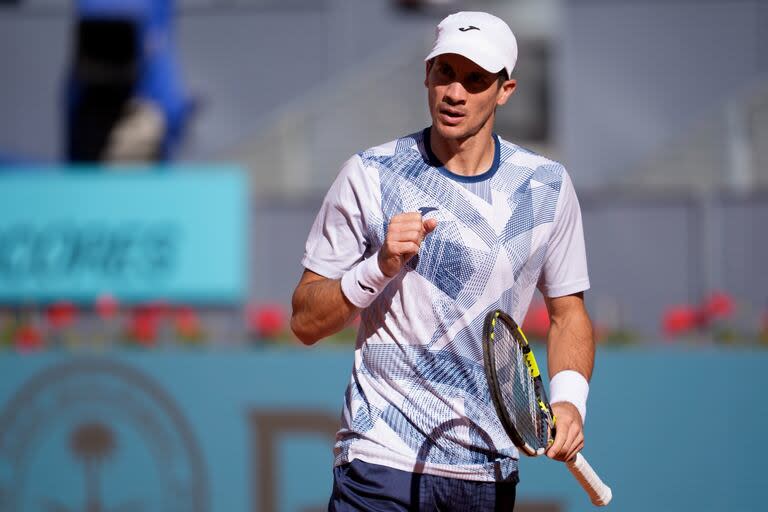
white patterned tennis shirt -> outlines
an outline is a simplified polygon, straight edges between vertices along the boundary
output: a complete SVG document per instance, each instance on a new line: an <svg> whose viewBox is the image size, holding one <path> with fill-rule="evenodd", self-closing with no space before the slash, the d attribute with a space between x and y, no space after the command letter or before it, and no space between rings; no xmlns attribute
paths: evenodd
<svg viewBox="0 0 768 512"><path fill-rule="evenodd" d="M329 191L310 231L302 264L306 269L335 280L362 260L375 254L383 243L389 219L398 213L418 211L438 221L436 229L424 239L419 252L361 315L351 379L348 386L335 448L335 466L357 459L406 471L482 481L516 481L518 452L504 432L491 401L483 368L482 327L486 312L501 308L521 324L537 286L545 296L556 297L587 290L589 283L580 208L569 176L562 165L494 136L495 156L491 168L482 174L469 177L455 174L444 168L429 149L429 127L423 131L362 152L347 160Z"/></svg>

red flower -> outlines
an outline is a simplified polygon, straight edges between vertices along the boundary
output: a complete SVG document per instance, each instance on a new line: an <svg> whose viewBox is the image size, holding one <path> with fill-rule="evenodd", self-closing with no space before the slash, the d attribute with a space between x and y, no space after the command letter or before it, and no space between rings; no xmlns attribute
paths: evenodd
<svg viewBox="0 0 768 512"><path fill-rule="evenodd" d="M57 329L62 329L68 327L75 321L78 311L76 306L70 302L63 301L50 305L46 311L46 315L47 321L52 328Z"/></svg>
<svg viewBox="0 0 768 512"><path fill-rule="evenodd" d="M708 321L727 318L733 314L735 307L733 298L729 295L720 291L713 291L704 302L701 308L701 315Z"/></svg>
<svg viewBox="0 0 768 512"><path fill-rule="evenodd" d="M41 332L38 329L31 325L23 325L15 333L14 339L16 347L21 351L27 352L36 350L42 348L43 344L43 340Z"/></svg>
<svg viewBox="0 0 768 512"><path fill-rule="evenodd" d="M664 312L662 324L663 324L663 330L667 337L672 337L694 329L699 325L699 313L696 308L688 305L669 306Z"/></svg>
<svg viewBox="0 0 768 512"><path fill-rule="evenodd" d="M137 310L132 315L129 326L129 336L140 344L146 346L154 345L157 335L157 316L142 310Z"/></svg>
<svg viewBox="0 0 768 512"><path fill-rule="evenodd" d="M103 319L108 319L113 317L119 312L119 303L111 294L103 294L97 298L95 305L95 309L99 317Z"/></svg>
<svg viewBox="0 0 768 512"><path fill-rule="evenodd" d="M157 319L167 316L172 313L172 308L170 304L166 302L162 301L154 301L148 303L142 304L137 307L136 310L143 314L150 315Z"/></svg>
<svg viewBox="0 0 768 512"><path fill-rule="evenodd" d="M262 305L249 305L247 309L247 321L249 331L266 338L275 337L285 330L287 315L283 306L279 304L264 304Z"/></svg>
<svg viewBox="0 0 768 512"><path fill-rule="evenodd" d="M201 333L201 323L199 317L194 309L187 307L178 307L174 313L174 320L177 332L183 337L192 338L199 336Z"/></svg>
<svg viewBox="0 0 768 512"><path fill-rule="evenodd" d="M522 329L526 336L533 338L545 339L550 327L550 318L545 304L541 303L538 303L531 306L523 322Z"/></svg>

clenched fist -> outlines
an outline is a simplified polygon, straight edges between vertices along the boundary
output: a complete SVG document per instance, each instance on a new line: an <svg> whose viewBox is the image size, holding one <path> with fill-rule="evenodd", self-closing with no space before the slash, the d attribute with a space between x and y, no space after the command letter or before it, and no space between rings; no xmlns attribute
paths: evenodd
<svg viewBox="0 0 768 512"><path fill-rule="evenodd" d="M378 258L381 271L390 278L398 274L407 262L418 253L420 246L426 235L432 232L437 227L437 219L424 220L419 212L408 212L393 216L390 220L384 243L380 249Z"/></svg>

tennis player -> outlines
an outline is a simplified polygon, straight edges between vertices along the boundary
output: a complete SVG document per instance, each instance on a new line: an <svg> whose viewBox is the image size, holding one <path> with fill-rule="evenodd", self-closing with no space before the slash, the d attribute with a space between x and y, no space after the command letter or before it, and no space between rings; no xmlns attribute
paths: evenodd
<svg viewBox="0 0 768 512"><path fill-rule="evenodd" d="M334 483L329 510L511 510L518 480L518 452L504 432L490 399L483 368L482 323L487 311L501 308L521 323L536 287L543 293L551 320L547 343L551 401L557 420L557 436L546 455L559 460L570 460L584 445L583 424L594 355L592 327L582 298L589 285L580 209L571 180L562 165L509 142L493 132L496 109L507 103L517 86L512 76L518 52L515 36L504 21L485 12L462 12L446 17L437 27L435 45L426 58L425 82L432 124L424 130L356 154L345 163L326 196L309 234L302 263L305 269L293 297L292 330L307 346L345 327L358 313L361 317L352 371L335 446Z"/></svg>

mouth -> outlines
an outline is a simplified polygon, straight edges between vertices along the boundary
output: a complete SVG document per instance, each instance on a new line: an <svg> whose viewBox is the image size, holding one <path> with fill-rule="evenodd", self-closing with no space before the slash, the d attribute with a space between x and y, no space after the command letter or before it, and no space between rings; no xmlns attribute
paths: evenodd
<svg viewBox="0 0 768 512"><path fill-rule="evenodd" d="M453 125L459 124L466 114L461 110L448 107L440 107L438 110L438 114L442 122L446 124Z"/></svg>

